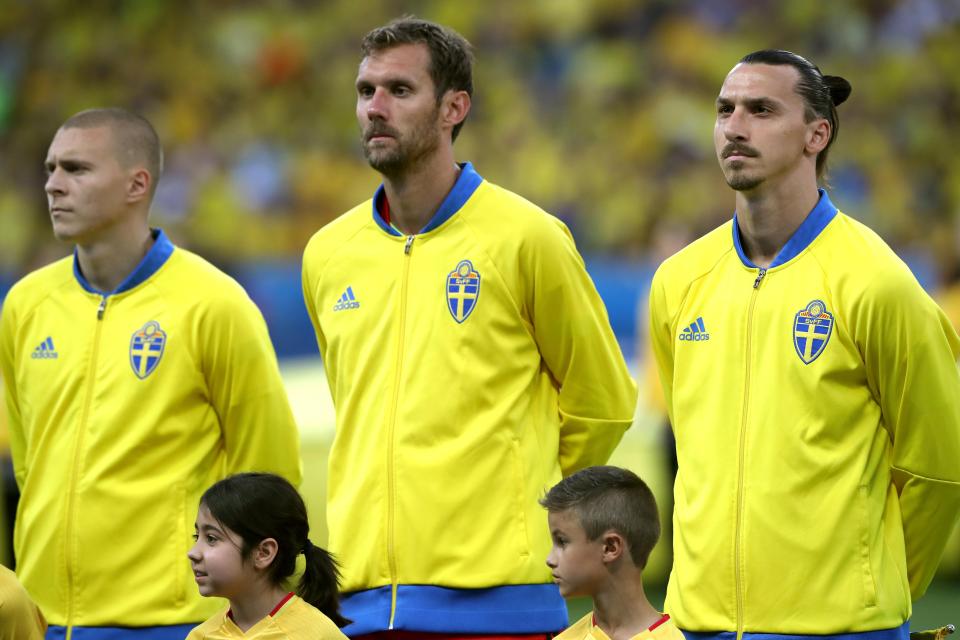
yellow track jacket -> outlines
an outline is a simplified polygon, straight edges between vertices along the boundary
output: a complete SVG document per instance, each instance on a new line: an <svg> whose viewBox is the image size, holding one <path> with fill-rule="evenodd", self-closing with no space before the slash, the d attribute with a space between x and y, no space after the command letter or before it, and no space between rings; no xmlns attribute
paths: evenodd
<svg viewBox="0 0 960 640"><path fill-rule="evenodd" d="M19 577L52 626L153 626L200 622L222 607L222 601L200 598L187 560L200 494L217 479L242 470L273 471L297 483L300 479L299 438L262 316L239 284L194 254L172 246L162 232L156 232L155 243L140 265L115 292L105 295L92 289L69 257L29 274L12 288L4 301L0 326L0 358L5 386L15 473L21 492L14 537Z"/></svg>
<svg viewBox="0 0 960 640"><path fill-rule="evenodd" d="M768 269L757 269L740 248L735 218L664 262L655 275L651 292L651 335L677 443L679 466L674 492L674 563L665 606L680 628L688 631L823 634L890 629L897 634L933 575L960 507L960 381L957 368L960 340L945 317L890 248L868 228L837 211L823 191L819 202Z"/></svg>
<svg viewBox="0 0 960 640"><path fill-rule="evenodd" d="M344 631L351 635L389 628L422 631L476 633L541 632L561 629L567 625L566 610L544 562L550 543L545 514L536 500L563 475L606 460L633 419L637 393L601 302L565 225L523 199L483 180L468 163L432 221L418 234L405 237L385 223L372 202L380 202L382 192L320 230L306 247L303 269L304 296L315 327L336 411L336 433L330 455L327 498L331 548L343 565L344 615L355 622Z"/></svg>

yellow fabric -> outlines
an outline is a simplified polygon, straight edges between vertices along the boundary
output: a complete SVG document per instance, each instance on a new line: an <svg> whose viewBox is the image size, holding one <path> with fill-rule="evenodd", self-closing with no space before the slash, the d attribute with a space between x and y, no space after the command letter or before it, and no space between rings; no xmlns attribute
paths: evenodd
<svg viewBox="0 0 960 640"><path fill-rule="evenodd" d="M331 449L328 479L329 547L342 562L345 592L395 584L432 585L468 589L505 585L550 583L550 573L544 562L551 543L539 497L563 475L606 460L632 421L637 394L603 306L565 225L527 201L484 181L461 209L437 228L414 237L406 252L408 238L391 236L374 222L370 200L318 231L305 250L303 270L304 297L315 328L336 410L336 435ZM448 308L446 278L468 259L481 278L476 307L459 323ZM337 302L350 286L358 307L344 308Z"/></svg>
<svg viewBox="0 0 960 640"><path fill-rule="evenodd" d="M41 613L17 579L14 573L6 567L0 566L0 640L43 640L47 626Z"/></svg>
<svg viewBox="0 0 960 640"><path fill-rule="evenodd" d="M911 600L925 592L960 508L960 379L956 365L960 338L906 267L876 234L840 212L816 238L787 263L768 270L757 288L758 269L745 267L734 247L729 222L664 262L655 275L651 293L651 335L678 448L679 470L674 492L674 560L665 607L684 631L743 631L792 634L824 634L896 628L911 616ZM818 358L805 365L794 342L796 316L816 299L833 315L832 335ZM709 340L683 340L681 334L701 317Z"/></svg>
<svg viewBox="0 0 960 640"><path fill-rule="evenodd" d="M317 609L297 596L293 596L278 612L259 621L244 633L227 615L228 609L221 611L191 631L185 640L339 640L347 638L332 621Z"/></svg>
<svg viewBox="0 0 960 640"><path fill-rule="evenodd" d="M557 640L610 640L606 633L598 626L593 625L593 612L590 612L554 638ZM684 636L670 618L657 626L653 630L647 629L633 636L630 640L684 640Z"/></svg>
<svg viewBox="0 0 960 640"><path fill-rule="evenodd" d="M939 296L937 296L938 302L952 323L955 329L960 333L960 281L956 281L948 287L941 291Z"/></svg>
<svg viewBox="0 0 960 640"><path fill-rule="evenodd" d="M199 596L186 556L201 493L220 477L242 470L275 471L297 484L300 478L299 439L264 321L239 284L195 255L178 248L151 277L131 290L109 296L100 320L97 312L103 298L82 288L73 274L72 258L64 259L28 275L11 289L5 301L0 326L0 359L6 391L15 474L21 493L14 539L19 577L52 624L68 626L152 626L196 622L209 616L217 605ZM163 354L155 370L142 380L135 375L130 354L133 334L153 320L167 334ZM57 357L33 358L32 353L50 336Z"/></svg>

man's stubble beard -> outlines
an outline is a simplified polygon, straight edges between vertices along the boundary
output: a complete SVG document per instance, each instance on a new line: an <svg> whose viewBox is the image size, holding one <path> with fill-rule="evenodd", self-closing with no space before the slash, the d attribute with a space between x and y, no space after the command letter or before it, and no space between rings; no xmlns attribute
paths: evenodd
<svg viewBox="0 0 960 640"><path fill-rule="evenodd" d="M406 138L394 137L394 149L385 149L371 150L365 143L363 146L364 154L370 166L381 174L388 177L401 176L406 174L433 154L440 145L440 131L435 125L439 111L439 107L431 115L429 120L422 123Z"/></svg>
<svg viewBox="0 0 960 640"><path fill-rule="evenodd" d="M764 182L765 178L763 176L751 175L739 171L735 171L730 174L725 174L725 179L729 187L736 191L748 191L755 188Z"/></svg>

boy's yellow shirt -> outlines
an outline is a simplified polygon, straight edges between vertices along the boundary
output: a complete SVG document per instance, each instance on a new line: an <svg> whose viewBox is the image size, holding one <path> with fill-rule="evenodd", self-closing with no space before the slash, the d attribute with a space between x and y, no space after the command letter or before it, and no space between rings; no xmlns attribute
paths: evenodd
<svg viewBox="0 0 960 640"><path fill-rule="evenodd" d="M594 625L594 613L591 611L556 637L555 640L611 640L607 634L598 626ZM659 620L647 629L633 636L630 640L684 640L684 636L666 613Z"/></svg>

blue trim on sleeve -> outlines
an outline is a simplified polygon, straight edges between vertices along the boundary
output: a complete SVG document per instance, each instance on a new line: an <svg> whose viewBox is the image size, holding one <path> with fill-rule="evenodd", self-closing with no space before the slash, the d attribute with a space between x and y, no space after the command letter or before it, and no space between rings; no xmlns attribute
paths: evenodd
<svg viewBox="0 0 960 640"><path fill-rule="evenodd" d="M485 634L528 634L557 632L568 626L568 616L565 602L555 584L537 584L533 585L510 585L485 589L457 589L420 585L399 585L397 589L396 611L392 629L399 630L438 633ZM341 614L354 621L342 631L350 637L387 630L389 625L391 597L391 586L347 594L341 601Z"/></svg>
<svg viewBox="0 0 960 640"><path fill-rule="evenodd" d="M780 250L768 268L773 268L781 265L791 260L802 252L823 230L836 215L838 210L833 204L824 190L818 189L820 196L818 202L784 246ZM733 226L733 240L738 255L742 263L749 268L759 268L746 255L742 245L736 212L734 213Z"/></svg>
<svg viewBox="0 0 960 640"><path fill-rule="evenodd" d="M743 640L909 640L909 620L898 627L887 629L863 632L836 634L815 635L762 633L748 632L743 633ZM686 640L735 640L737 632L693 632L681 630Z"/></svg>
<svg viewBox="0 0 960 640"><path fill-rule="evenodd" d="M483 181L470 162L459 164L461 171L452 189L429 222L417 233L426 233L440 226L462 208ZM377 206L384 194L384 187L382 183L375 192L372 202L372 208L373 218L379 227L391 235L398 236L403 235L384 220Z"/></svg>
<svg viewBox="0 0 960 640"><path fill-rule="evenodd" d="M72 627L72 640L183 640L191 630L201 623L192 623L194 624L142 627ZM46 632L45 640L66 640L66 627L51 625Z"/></svg>
<svg viewBox="0 0 960 640"><path fill-rule="evenodd" d="M125 278L115 290L108 292L101 291L92 286L82 273L79 266L76 248L74 254L73 272L80 285L88 292L103 296L118 294L134 288L145 281L160 269L174 251L174 246L161 229L151 229L151 233L154 239L154 244L134 270Z"/></svg>

